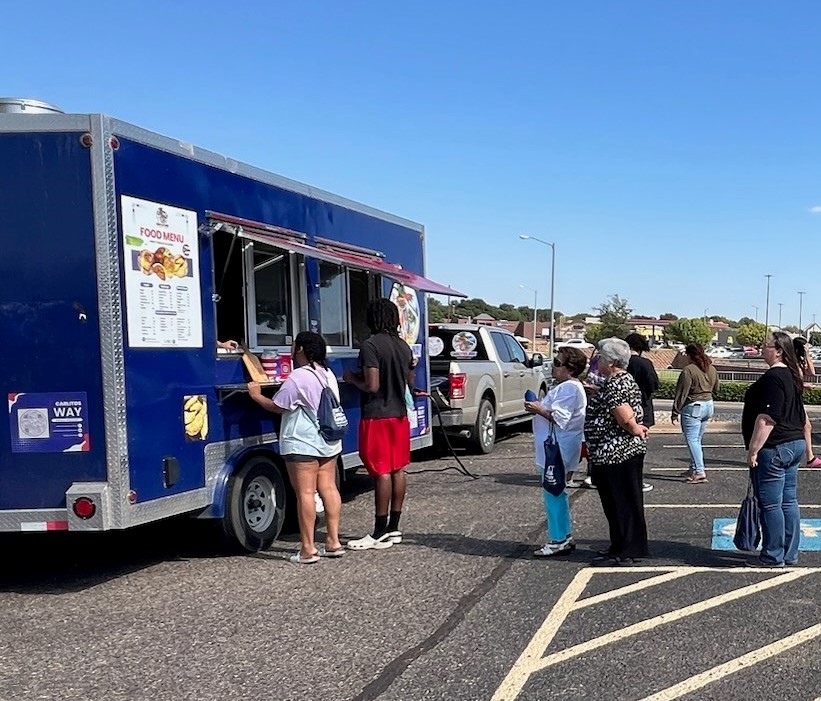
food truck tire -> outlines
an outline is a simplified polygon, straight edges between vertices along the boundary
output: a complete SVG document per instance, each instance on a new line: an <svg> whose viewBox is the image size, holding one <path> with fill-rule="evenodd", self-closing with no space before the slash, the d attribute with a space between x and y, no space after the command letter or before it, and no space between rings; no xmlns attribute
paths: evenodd
<svg viewBox="0 0 821 701"><path fill-rule="evenodd" d="M226 536L247 551L257 552L268 548L278 536L282 529L285 517L286 495L286 485L279 467L268 457L256 455L249 458L230 478L226 496L225 511L222 521L223 530Z"/></svg>

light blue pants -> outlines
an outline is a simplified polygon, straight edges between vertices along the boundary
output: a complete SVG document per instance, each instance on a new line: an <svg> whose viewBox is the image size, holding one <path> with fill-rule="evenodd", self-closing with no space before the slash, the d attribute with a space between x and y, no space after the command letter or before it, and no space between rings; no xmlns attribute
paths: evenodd
<svg viewBox="0 0 821 701"><path fill-rule="evenodd" d="M569 503L569 498L566 488L558 497L551 494L540 485L544 500L544 506L546 518L548 542L561 542L572 535L572 524ZM537 465L537 471L541 480L543 469Z"/></svg>
<svg viewBox="0 0 821 701"><path fill-rule="evenodd" d="M681 426L691 457L690 466L694 475L704 475L705 471L702 444L702 438L708 423L714 413L714 405L712 400L692 402L682 407L680 418Z"/></svg>

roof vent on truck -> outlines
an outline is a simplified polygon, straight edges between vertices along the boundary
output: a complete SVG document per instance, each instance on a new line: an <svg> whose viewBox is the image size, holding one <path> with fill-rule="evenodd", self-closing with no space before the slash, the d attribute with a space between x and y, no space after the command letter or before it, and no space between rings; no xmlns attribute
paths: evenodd
<svg viewBox="0 0 821 701"><path fill-rule="evenodd" d="M46 102L38 100L24 98L0 97L0 113L31 114L64 114L63 110L56 106Z"/></svg>

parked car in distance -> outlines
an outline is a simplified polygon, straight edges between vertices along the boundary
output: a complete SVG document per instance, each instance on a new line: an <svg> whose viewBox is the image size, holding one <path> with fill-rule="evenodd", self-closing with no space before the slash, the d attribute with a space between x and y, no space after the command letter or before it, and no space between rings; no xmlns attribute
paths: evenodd
<svg viewBox="0 0 821 701"><path fill-rule="evenodd" d="M498 426L531 421L532 416L524 411L524 396L529 389L540 397L545 396L552 378L551 365L545 365L541 354L533 353L529 356L511 333L502 329L474 324L430 324L428 346L430 362L433 428L468 440L474 453L489 454L494 447Z"/></svg>
<svg viewBox="0 0 821 701"><path fill-rule="evenodd" d="M573 347L581 349L590 349L594 348L594 345L585 341L584 339L575 339L569 339L566 341L557 343L555 346L556 350L565 347Z"/></svg>
<svg viewBox="0 0 821 701"><path fill-rule="evenodd" d="M743 352L743 358L755 358L760 357L761 353L757 347L751 346L745 346Z"/></svg>
<svg viewBox="0 0 821 701"><path fill-rule="evenodd" d="M731 350L725 347L721 346L717 346L715 347L711 347L706 350L706 355L712 358L720 359L731 358L735 355Z"/></svg>

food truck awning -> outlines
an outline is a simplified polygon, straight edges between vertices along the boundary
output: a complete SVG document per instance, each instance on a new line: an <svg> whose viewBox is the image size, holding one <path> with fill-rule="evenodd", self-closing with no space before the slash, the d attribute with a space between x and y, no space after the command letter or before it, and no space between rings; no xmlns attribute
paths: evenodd
<svg viewBox="0 0 821 701"><path fill-rule="evenodd" d="M356 269L377 273L419 291L448 296L466 298L465 294L406 269L399 264L388 262L378 253L327 241L317 246L309 244L305 234L278 227L213 212L207 212L211 225L211 232L222 229L241 238L274 246L290 252Z"/></svg>

